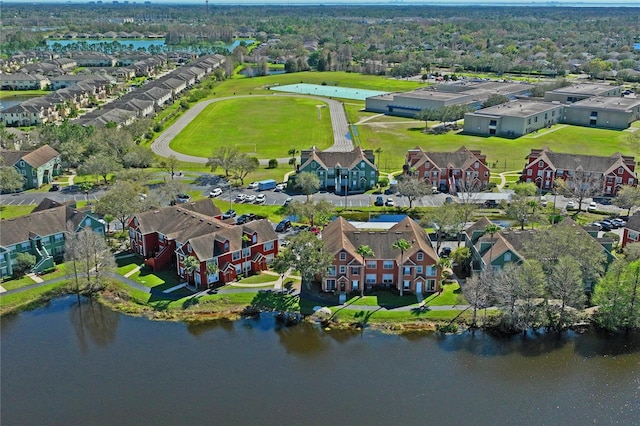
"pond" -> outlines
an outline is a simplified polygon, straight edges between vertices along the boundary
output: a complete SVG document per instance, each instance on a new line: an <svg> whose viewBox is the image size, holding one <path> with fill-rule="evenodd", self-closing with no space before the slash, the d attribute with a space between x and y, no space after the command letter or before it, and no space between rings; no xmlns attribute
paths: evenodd
<svg viewBox="0 0 640 426"><path fill-rule="evenodd" d="M2 424L183 425L298 424L302 425L523 424L637 424L640 414L640 336L604 339L594 335L531 335L499 340L481 333L456 335L418 334L394 335L377 332L327 331L309 324L280 328L270 315L235 322L220 321L191 325L124 316L89 300L65 297L32 311L2 318L0 343L2 391L0 395Z"/></svg>

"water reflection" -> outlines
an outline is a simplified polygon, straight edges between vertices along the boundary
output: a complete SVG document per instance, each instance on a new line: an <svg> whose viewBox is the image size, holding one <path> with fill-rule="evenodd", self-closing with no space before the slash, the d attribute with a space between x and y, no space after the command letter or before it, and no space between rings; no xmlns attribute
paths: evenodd
<svg viewBox="0 0 640 426"><path fill-rule="evenodd" d="M82 352L87 352L91 343L104 348L114 342L116 338L120 315L90 298L80 298L69 305L69 317L74 329L80 348Z"/></svg>
<svg viewBox="0 0 640 426"><path fill-rule="evenodd" d="M192 336L198 337L206 333L216 329L222 329L232 334L234 330L234 322L229 320L223 319L216 320L207 321L199 322L187 322L187 329Z"/></svg>

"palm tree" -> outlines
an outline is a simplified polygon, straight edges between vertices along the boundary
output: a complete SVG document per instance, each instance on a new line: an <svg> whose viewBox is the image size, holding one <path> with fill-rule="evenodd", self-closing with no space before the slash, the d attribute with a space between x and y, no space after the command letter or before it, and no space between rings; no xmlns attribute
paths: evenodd
<svg viewBox="0 0 640 426"><path fill-rule="evenodd" d="M452 267L452 263L450 258L442 257L437 261L436 266L440 273L441 280L438 287L439 289L439 293L443 292L442 291L443 278L443 273L445 269L449 269Z"/></svg>
<svg viewBox="0 0 640 426"><path fill-rule="evenodd" d="M375 149L374 153L377 154L377 162L376 164L378 169L380 169L380 161L381 153L384 151L379 147L376 149Z"/></svg>
<svg viewBox="0 0 640 426"><path fill-rule="evenodd" d="M193 275L196 270L200 267L200 263L198 259L196 257L192 256L188 256L183 262L183 269L186 274L187 274L187 280L189 284Z"/></svg>
<svg viewBox="0 0 640 426"><path fill-rule="evenodd" d="M412 248L412 243L405 239L401 238L392 244L392 248L401 250L401 259L399 267L399 271L398 278L400 282L400 295L403 296L403 287L404 287L402 278L403 276L402 272L403 270L404 256L404 252Z"/></svg>
<svg viewBox="0 0 640 426"><path fill-rule="evenodd" d="M364 289L366 274L365 275L366 269L366 258L371 258L375 256L373 251L369 245L361 245L357 248L356 252L362 256L363 272L360 285L360 289L361 297L365 296L364 295Z"/></svg>
<svg viewBox="0 0 640 426"><path fill-rule="evenodd" d="M287 152L290 157L289 164L293 166L294 170L296 165L297 159L296 161L296 156L299 152L300 151L295 148L291 148Z"/></svg>
<svg viewBox="0 0 640 426"><path fill-rule="evenodd" d="M217 274L219 271L218 265L215 263L211 262L206 264L206 271L208 275L210 275ZM208 277L207 279L207 283L210 288L210 284L208 281Z"/></svg>
<svg viewBox="0 0 640 426"><path fill-rule="evenodd" d="M489 264L489 268L491 268L492 259L493 237L496 233L500 231L500 227L498 225L492 224L490 225L486 225L484 229L485 233L490 235L490 249Z"/></svg>

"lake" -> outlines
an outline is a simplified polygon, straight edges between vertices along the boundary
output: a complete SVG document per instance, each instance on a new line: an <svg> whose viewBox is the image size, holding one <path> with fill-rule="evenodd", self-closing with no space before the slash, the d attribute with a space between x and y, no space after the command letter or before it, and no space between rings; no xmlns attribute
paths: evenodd
<svg viewBox="0 0 640 426"><path fill-rule="evenodd" d="M27 100L35 98L40 96L38 96L12 95L14 96L8 96L0 99L0 110L9 108L13 106L17 105Z"/></svg>
<svg viewBox="0 0 640 426"><path fill-rule="evenodd" d="M94 302L65 297L32 311L1 318L1 412L3 425L89 424L94 425L247 425L251 424L336 425L388 425L535 424L574 425L618 423L628 425L640 422L640 337L604 339L591 335L540 335L526 338L494 339L481 333L445 336L430 334L390 335L368 330L362 332L326 331L309 324L280 329L269 314L257 320L219 321L198 325L154 321L118 314Z"/></svg>

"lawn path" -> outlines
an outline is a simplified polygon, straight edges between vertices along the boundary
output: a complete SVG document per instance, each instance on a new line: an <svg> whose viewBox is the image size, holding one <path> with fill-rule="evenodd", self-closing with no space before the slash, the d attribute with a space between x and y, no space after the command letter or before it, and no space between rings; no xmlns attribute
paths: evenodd
<svg viewBox="0 0 640 426"><path fill-rule="evenodd" d="M151 146L151 150L155 153L163 157L175 156L178 160L183 161L203 164L207 162L207 158L188 155L176 152L170 148L169 144L179 133L209 105L216 102L233 99L257 97L263 97L266 95L238 95L207 100L198 103L190 108L173 124L155 139ZM321 97L295 94L275 94L271 96L298 97L303 97L312 99L316 99L329 104L329 108L334 136L334 145L327 150L331 151L350 151L354 148L349 136L349 126L343 104L338 101ZM290 157L277 159L279 163L288 164ZM261 165L267 165L269 160L267 159L259 159Z"/></svg>

